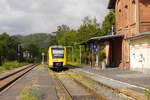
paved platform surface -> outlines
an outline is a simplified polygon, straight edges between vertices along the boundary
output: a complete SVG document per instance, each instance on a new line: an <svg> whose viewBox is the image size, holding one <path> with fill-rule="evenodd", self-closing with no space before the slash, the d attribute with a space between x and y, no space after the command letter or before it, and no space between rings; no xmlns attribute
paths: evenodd
<svg viewBox="0 0 150 100"><path fill-rule="evenodd" d="M35 87L39 89L40 93L42 96L42 100L57 100L56 91L55 91L51 77L50 77L46 68L41 68L37 67L35 68L24 76L25 77L21 79L16 82L16 84L9 88L9 90L0 95L0 100L21 100L20 97L23 90L28 87Z"/></svg>
<svg viewBox="0 0 150 100"><path fill-rule="evenodd" d="M141 88L150 88L150 74L144 74L140 72L135 71L125 70L117 68L108 68L103 70L99 68L94 68L86 67L82 67L84 68L80 68L86 71L100 75L111 79L117 80L121 82L124 82L129 84L134 85Z"/></svg>

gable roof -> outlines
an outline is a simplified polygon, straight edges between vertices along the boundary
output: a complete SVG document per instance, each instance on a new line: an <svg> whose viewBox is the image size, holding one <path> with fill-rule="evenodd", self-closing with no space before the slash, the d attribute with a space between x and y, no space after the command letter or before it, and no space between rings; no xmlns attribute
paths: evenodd
<svg viewBox="0 0 150 100"><path fill-rule="evenodd" d="M116 0L109 0L108 9L115 9L115 6Z"/></svg>

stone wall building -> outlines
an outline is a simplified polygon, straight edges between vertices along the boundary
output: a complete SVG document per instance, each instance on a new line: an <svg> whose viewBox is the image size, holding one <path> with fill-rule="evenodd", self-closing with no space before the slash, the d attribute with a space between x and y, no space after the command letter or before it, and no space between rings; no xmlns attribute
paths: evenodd
<svg viewBox="0 0 150 100"><path fill-rule="evenodd" d="M116 17L116 33L124 35L124 38L122 42L122 61L120 65L120 66L129 68L134 69L138 69L138 70L142 69L142 72L144 68L150 68L150 63L148 64L148 60L150 62L150 60L148 56L149 55L150 57L150 53L148 52L150 48L150 37L149 39L150 31L150 0L110 0L108 8L111 9L115 9Z"/></svg>
<svg viewBox="0 0 150 100"><path fill-rule="evenodd" d="M108 8L111 9L115 9L115 13L116 23L115 27L116 31L115 34L99 37L95 37L88 40L87 40L85 44L91 45L89 44L96 45L94 44L99 45L101 41L102 42L105 43L106 58L106 62L107 66L112 67L119 67L125 69L129 69L141 71L145 72L149 72L150 70L150 12L150 0L109 0Z"/></svg>

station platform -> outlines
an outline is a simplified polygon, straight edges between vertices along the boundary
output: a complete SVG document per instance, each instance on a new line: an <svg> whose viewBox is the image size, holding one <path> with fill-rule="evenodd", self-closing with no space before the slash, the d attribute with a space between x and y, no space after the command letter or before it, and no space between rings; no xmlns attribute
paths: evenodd
<svg viewBox="0 0 150 100"><path fill-rule="evenodd" d="M128 70L117 68L109 68L103 69L103 70L97 67L96 68L92 68L88 66L89 67L84 67L80 68L82 69L89 72L94 73L98 75L100 75L108 78L111 79L122 82L123 83L131 84L132 85L136 85L134 86L138 87L142 89L145 89L150 88L150 74L145 74L141 72Z"/></svg>
<svg viewBox="0 0 150 100"><path fill-rule="evenodd" d="M75 68L74 70L80 71L84 73L93 79L98 81L103 84L111 87L115 89L119 89L119 90L127 92L130 95L140 96L141 97L146 98L145 95L145 90L150 88L150 74L145 74L140 72L127 70L118 68L107 68L102 70L102 69L97 67L93 68L92 68L89 66L85 66L83 67Z"/></svg>

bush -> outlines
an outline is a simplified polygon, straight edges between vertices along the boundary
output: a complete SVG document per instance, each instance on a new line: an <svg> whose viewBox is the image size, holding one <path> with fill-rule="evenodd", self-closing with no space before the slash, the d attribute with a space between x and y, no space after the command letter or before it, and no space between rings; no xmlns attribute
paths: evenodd
<svg viewBox="0 0 150 100"><path fill-rule="evenodd" d="M34 63L34 59L32 58L27 58L24 60L28 63Z"/></svg>

